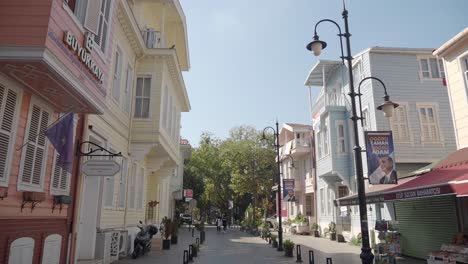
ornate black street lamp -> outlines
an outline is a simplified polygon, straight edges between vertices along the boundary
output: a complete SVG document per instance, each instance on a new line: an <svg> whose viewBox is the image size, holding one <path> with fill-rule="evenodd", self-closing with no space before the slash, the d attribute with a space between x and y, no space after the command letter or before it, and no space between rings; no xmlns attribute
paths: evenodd
<svg viewBox="0 0 468 264"><path fill-rule="evenodd" d="M354 151L358 196L359 202L360 218L362 241L362 245L360 257L363 264L372 264L374 257L370 247L368 226L364 179L363 172L361 150L362 150L359 143L358 126L358 120L364 118L357 116L356 103L355 97L360 95L360 84L365 80L370 79L374 79L380 82L384 86L385 92L385 102L380 106L377 109L384 111L385 116L391 117L393 113L393 108L395 108L399 105L390 101L385 86L381 80L373 77L364 78L359 85L359 89L358 93L355 93L352 67L352 62L353 58L351 54L350 37L348 21L348 12L343 4L343 9L342 16L344 20L345 33L343 34L339 25L335 21L328 19L321 20L315 25L313 41L307 45L307 49L313 52L314 56L319 56L322 50L327 46L326 42L320 40L316 30L318 25L323 22L330 22L337 26L339 33L338 35L340 40L341 54L342 61L346 60L348 65L349 83L349 95L351 99L353 130L354 141L355 145L353 149ZM344 56L343 50L342 39L344 37L346 41L346 46L347 56Z"/></svg>
<svg viewBox="0 0 468 264"><path fill-rule="evenodd" d="M262 144L267 145L268 141L265 135L265 130L269 129L273 130L273 134L275 138L275 143L274 145L276 153L277 159L277 173L276 177L277 191L277 197L276 195L277 203L277 207L280 209L277 209L279 215L278 216L278 246L277 250L279 251L283 251L283 238L282 221L281 208L282 210L281 189L281 175L280 177L281 171L280 173L281 161L279 151L279 126L277 120L276 123L276 129L272 127L268 127L264 128L262 135Z"/></svg>

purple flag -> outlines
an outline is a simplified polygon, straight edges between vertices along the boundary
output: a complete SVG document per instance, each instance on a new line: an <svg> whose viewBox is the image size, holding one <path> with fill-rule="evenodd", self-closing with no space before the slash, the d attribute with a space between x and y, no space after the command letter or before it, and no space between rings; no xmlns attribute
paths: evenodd
<svg viewBox="0 0 468 264"><path fill-rule="evenodd" d="M59 158L57 162L57 165L71 173L74 155L73 151L74 143L73 145L74 127L73 123L74 119L74 113L70 113L55 124L50 127L46 130L45 134L56 150L59 154Z"/></svg>

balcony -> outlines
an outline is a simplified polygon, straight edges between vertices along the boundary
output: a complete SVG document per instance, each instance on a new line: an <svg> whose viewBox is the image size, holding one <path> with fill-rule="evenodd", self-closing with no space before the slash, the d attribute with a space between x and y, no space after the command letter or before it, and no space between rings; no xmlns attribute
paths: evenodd
<svg viewBox="0 0 468 264"><path fill-rule="evenodd" d="M148 30L141 31L142 36L144 40L145 44L148 49L159 48L167 48L167 46L165 38L163 34L159 31L158 31L151 29L146 29Z"/></svg>
<svg viewBox="0 0 468 264"><path fill-rule="evenodd" d="M317 99L312 108L312 112L314 116L318 113L321 113L329 111L330 109L335 110L346 110L346 99L344 94L335 92L328 92L326 93L322 93Z"/></svg>

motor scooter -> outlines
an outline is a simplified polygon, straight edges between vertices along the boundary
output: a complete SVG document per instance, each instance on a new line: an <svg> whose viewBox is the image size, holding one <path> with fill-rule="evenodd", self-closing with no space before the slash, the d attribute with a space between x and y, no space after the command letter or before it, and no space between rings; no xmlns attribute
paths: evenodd
<svg viewBox="0 0 468 264"><path fill-rule="evenodd" d="M137 226L140 228L140 232L136 235L134 242L134 249L132 254L132 258L135 259L138 257L147 253L151 250L151 241L153 236L158 233L158 229L156 226L152 225L143 225L142 221L138 221L141 223Z"/></svg>

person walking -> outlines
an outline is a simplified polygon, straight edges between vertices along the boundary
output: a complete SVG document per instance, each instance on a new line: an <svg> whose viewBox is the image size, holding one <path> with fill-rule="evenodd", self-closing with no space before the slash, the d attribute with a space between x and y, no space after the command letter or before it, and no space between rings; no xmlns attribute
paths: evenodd
<svg viewBox="0 0 468 264"><path fill-rule="evenodd" d="M220 216L218 216L216 220L217 233L218 231L218 234L221 230L222 221Z"/></svg>
<svg viewBox="0 0 468 264"><path fill-rule="evenodd" d="M227 227L227 219L225 214L222 220L223 230L224 233L226 233Z"/></svg>

